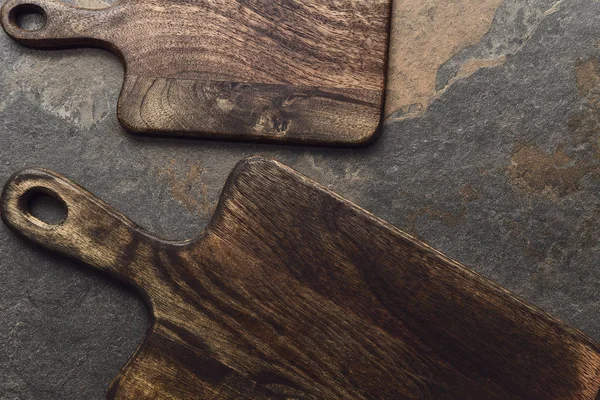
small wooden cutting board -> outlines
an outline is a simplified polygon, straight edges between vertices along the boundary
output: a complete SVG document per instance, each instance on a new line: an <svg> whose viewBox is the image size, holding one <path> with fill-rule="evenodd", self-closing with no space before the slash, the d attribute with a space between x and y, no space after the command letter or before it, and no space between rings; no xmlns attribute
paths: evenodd
<svg viewBox="0 0 600 400"><path fill-rule="evenodd" d="M110 386L108 398L131 399L427 399L594 400L600 389L600 348L597 343L489 281L276 161L252 158L239 163L226 184L214 216L198 239L180 242L165 241L151 236L98 198L58 174L43 170L25 170L11 177L5 188L0 202L3 220L12 228L37 243L95 267L133 285L144 296L150 309L150 325L144 342ZM29 197L41 192L61 200L69 210L64 222L50 226L28 213Z"/></svg>
<svg viewBox="0 0 600 400"><path fill-rule="evenodd" d="M107 48L119 54L125 62L125 78L118 104L118 119L128 130L138 133L294 142L320 144L361 144L370 140L376 132L381 120L391 0L122 0L110 7L96 10L79 8L54 0L7 0L1 10L1 25L11 37L26 45L47 48L90 45ZM46 15L46 24L40 29L32 31L21 29L18 24L18 15L32 12Z"/></svg>

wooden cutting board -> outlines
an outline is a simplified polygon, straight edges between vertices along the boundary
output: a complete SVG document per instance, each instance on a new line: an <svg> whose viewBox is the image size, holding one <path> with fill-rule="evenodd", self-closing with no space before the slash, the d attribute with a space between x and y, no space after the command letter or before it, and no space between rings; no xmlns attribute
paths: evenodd
<svg viewBox="0 0 600 400"><path fill-rule="evenodd" d="M6 185L1 201L2 218L11 228L37 243L105 271L139 289L150 309L150 325L144 342L110 386L108 398L131 399L428 399L593 400L600 389L600 348L597 343L489 281L283 165L253 157L240 163L228 179L213 219L197 239L180 242L166 241L153 237L93 195L58 174L43 170L26 170L14 175ZM30 196L43 192L62 200L69 211L64 222L50 226L30 214L27 207Z"/></svg>
<svg viewBox="0 0 600 400"><path fill-rule="evenodd" d="M83 9L54 0L7 0L1 10L1 25L11 37L28 46L47 48L78 46L100 46L118 53L124 61L126 72L118 106L118 118L127 130L138 133L329 144L361 144L369 141L377 131L381 119L391 0L121 0L115 5L99 10ZM40 30L30 31L19 28L18 15L33 12L44 14L47 22Z"/></svg>

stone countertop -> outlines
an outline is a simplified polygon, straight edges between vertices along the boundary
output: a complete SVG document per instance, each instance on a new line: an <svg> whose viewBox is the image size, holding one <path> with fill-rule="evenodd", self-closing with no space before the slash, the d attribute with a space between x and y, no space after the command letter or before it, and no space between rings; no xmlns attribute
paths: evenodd
<svg viewBox="0 0 600 400"><path fill-rule="evenodd" d="M78 182L142 226L162 237L182 240L202 231L214 209L223 183L236 162L253 154L278 159L505 287L600 341L600 1L494 0L420 1L395 1L386 118L381 135L368 148L346 149L252 144L198 140L144 138L126 133L117 121L115 109L124 71L118 58L109 52L94 49L49 51L27 49L0 33L0 184L18 169L34 166L55 170ZM81 265L35 247L0 225L0 399L103 399L109 383L142 340L148 320L143 303L130 291ZM89 0L81 5L98 6Z"/></svg>

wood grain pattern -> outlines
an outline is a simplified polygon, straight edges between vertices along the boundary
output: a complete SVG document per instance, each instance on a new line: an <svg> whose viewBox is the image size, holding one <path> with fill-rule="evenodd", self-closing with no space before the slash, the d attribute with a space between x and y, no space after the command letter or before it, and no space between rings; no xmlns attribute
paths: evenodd
<svg viewBox="0 0 600 400"><path fill-rule="evenodd" d="M390 7L390 0L216 0L123 0L108 8L96 10L83 9L53 0L7 0L0 11L3 29L12 37L25 45L47 48L88 45L105 47L120 54L126 66L125 80L118 104L118 116L122 124L132 132L312 143L355 144L366 143L376 132L381 118ZM46 15L48 22L40 29L32 32L19 28L16 15L36 7Z"/></svg>
<svg viewBox="0 0 600 400"><path fill-rule="evenodd" d="M152 319L144 342L111 385L107 398L298 399L429 399L593 400L600 390L600 346L587 337L402 232L275 161L252 158L239 163L225 185L217 211L203 233L196 239L179 242L165 241L152 236L82 188L49 170L25 170L13 176L5 187L0 204L3 219L11 228L33 241L95 267L133 285L146 298ZM67 204L68 215L60 225L48 225L28 213L28 197L37 191L51 194Z"/></svg>

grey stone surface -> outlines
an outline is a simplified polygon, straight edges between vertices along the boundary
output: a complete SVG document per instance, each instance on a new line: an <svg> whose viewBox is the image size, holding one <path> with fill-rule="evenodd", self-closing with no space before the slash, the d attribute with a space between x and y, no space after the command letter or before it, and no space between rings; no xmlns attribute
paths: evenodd
<svg viewBox="0 0 600 400"><path fill-rule="evenodd" d="M499 8L491 30L479 43L458 53L438 71L438 85L444 87L468 58L506 58L454 83L421 117L386 123L378 140L364 149L338 149L136 137L125 132L116 121L115 106L124 73L118 57L101 50L42 51L26 49L0 33L0 184L16 170L30 166L46 167L70 177L149 230L165 238L180 239L198 235L213 211L224 181L237 160L253 154L278 159L511 290L600 341L600 1L572 0L563 2L506 0ZM0 399L102 399L109 383L143 338L148 318L143 303L135 294L84 266L37 248L0 226Z"/></svg>

